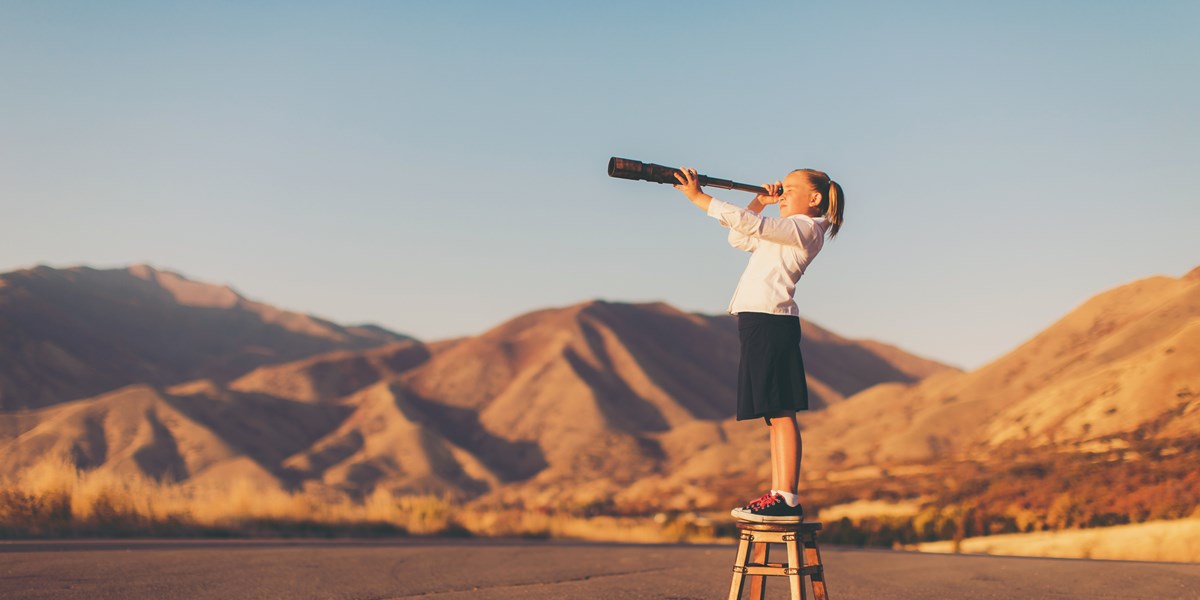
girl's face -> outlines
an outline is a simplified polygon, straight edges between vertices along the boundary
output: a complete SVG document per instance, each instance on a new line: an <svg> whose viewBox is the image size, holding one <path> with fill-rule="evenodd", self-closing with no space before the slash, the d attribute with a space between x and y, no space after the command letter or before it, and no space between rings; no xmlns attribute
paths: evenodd
<svg viewBox="0 0 1200 600"><path fill-rule="evenodd" d="M778 203L781 216L785 218L798 214L811 216L811 212L819 205L822 196L813 187L804 172L792 172L783 179L783 191Z"/></svg>

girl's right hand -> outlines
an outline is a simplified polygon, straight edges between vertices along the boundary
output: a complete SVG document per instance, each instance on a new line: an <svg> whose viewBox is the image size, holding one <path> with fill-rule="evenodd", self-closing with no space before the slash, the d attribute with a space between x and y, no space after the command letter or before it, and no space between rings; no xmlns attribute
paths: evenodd
<svg viewBox="0 0 1200 600"><path fill-rule="evenodd" d="M682 192L687 197L692 200L703 195L696 170L688 167L682 167L674 173L674 177L679 183L672 186Z"/></svg>
<svg viewBox="0 0 1200 600"><path fill-rule="evenodd" d="M762 187L766 188L769 195L756 195L755 200L764 206L772 204L778 203L780 199L780 190L782 186L782 181L775 181L777 182L763 184Z"/></svg>

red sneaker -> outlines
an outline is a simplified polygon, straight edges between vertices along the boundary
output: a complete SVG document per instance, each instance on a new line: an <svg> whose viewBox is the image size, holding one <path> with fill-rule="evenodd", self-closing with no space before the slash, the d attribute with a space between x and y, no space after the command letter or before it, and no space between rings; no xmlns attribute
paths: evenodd
<svg viewBox="0 0 1200 600"><path fill-rule="evenodd" d="M756 507L761 504L769 502L774 495L772 492L766 492L761 496L741 507L733 509L736 510L744 510L748 511Z"/></svg>
<svg viewBox="0 0 1200 600"><path fill-rule="evenodd" d="M732 510L731 515L740 520L762 523L797 523L803 521L803 505L789 506L783 498L777 494L769 493L743 507Z"/></svg>

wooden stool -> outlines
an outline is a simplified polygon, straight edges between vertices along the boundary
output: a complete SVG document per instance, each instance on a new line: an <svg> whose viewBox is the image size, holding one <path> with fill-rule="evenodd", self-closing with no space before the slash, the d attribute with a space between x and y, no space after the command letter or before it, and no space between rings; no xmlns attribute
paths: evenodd
<svg viewBox="0 0 1200 600"><path fill-rule="evenodd" d="M740 532L740 541L733 569L733 579L728 600L738 600L741 596L746 576L750 577L750 599L763 600L765 596L765 576L786 576L790 579L791 600L806 600L803 577L809 576L815 600L828 600L820 555L816 540L817 532L823 527L820 522L773 523L767 524L737 520L736 525ZM788 556L787 563L768 563L770 543L780 543L785 546ZM799 551L803 542L803 554Z"/></svg>

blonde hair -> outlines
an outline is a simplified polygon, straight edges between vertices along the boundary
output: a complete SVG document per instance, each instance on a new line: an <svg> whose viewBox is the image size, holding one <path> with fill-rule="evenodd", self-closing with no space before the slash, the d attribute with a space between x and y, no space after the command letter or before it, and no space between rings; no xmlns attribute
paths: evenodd
<svg viewBox="0 0 1200 600"><path fill-rule="evenodd" d="M822 200L818 208L829 222L831 226L828 232L830 238L836 237L844 221L845 194L840 185L832 180L825 172L812 169L798 169L792 172L801 172L805 174L811 184L822 196Z"/></svg>

